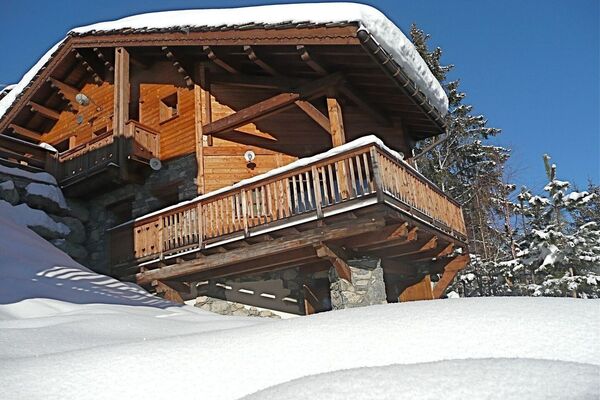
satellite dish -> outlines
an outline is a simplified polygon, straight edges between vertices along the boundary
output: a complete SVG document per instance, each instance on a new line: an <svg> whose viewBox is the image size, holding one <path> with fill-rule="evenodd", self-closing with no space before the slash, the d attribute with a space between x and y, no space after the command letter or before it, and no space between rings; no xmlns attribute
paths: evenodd
<svg viewBox="0 0 600 400"><path fill-rule="evenodd" d="M249 150L250 151L246 151L244 155L245 160L249 163L251 163L256 157L255 153L253 151Z"/></svg>
<svg viewBox="0 0 600 400"><path fill-rule="evenodd" d="M81 105L84 106L86 106L90 104L90 99L86 95L82 93L78 93L75 97L76 102Z"/></svg>
<svg viewBox="0 0 600 400"><path fill-rule="evenodd" d="M158 171L161 169L162 165L161 161L158 159L156 158L152 158L149 160L149 164L152 170L157 171Z"/></svg>

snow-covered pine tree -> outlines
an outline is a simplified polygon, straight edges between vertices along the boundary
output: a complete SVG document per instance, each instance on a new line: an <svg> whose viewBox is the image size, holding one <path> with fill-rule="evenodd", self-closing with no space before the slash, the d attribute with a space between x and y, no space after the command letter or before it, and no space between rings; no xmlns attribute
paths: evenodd
<svg viewBox="0 0 600 400"><path fill-rule="evenodd" d="M444 136L423 141L416 150L416 165L421 172L462 204L469 233L469 245L471 253L475 255L472 264L458 276L464 295L493 295L497 292L490 284L497 281L488 269L490 261L498 261L505 258L510 248L505 239L503 199L507 198L506 188L512 187L504 182L504 166L510 155L508 149L484 143L487 139L500 133L500 129L488 127L485 116L472 114L473 106L464 103L466 94L459 89L460 80L447 81L447 76L455 65L441 65L442 50L438 47L431 51L428 46L430 36L413 24L411 28L412 41L434 75L441 83L449 97L449 111L446 117L447 130Z"/></svg>
<svg viewBox="0 0 600 400"><path fill-rule="evenodd" d="M524 233L515 258L500 265L510 269L508 273L513 281L513 294L541 296L569 296L587 298L598 298L600 294L600 221L597 214L598 194L587 192L569 191L570 182L558 180L556 176L556 165L549 163L550 157L544 156L549 182L544 188L545 196L534 195L524 187L518 197L520 204L519 208L524 220Z"/></svg>

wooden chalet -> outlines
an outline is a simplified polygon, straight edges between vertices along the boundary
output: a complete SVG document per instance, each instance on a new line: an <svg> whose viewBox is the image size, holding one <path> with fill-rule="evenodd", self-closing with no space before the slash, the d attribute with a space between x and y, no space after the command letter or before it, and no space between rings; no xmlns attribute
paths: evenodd
<svg viewBox="0 0 600 400"><path fill-rule="evenodd" d="M381 260L387 301L441 298L456 274L466 263L466 230L460 205L409 165L415 142L444 132L444 115L393 52L359 20L297 21L283 15L280 22L261 22L160 26L120 23L72 31L46 58L45 63L0 102L6 109L0 121L0 157L4 163L53 174L67 197L96 208L97 198L109 199L102 206L108 216L103 221L105 254L98 269L181 301L203 292L201 288L216 285L231 294L225 297L246 303L299 313L311 313L331 308L329 288L332 274L353 284L352 260L364 258ZM246 280L257 289L244 291L243 278L292 269L296 270L294 300L285 279L264 287L260 278ZM179 172L181 159L193 161ZM262 296L270 290L277 295Z"/></svg>

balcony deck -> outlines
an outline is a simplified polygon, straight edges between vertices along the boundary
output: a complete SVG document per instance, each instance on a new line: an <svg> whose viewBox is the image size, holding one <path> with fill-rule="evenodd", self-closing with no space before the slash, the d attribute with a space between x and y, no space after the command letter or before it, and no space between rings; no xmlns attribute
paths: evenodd
<svg viewBox="0 0 600 400"><path fill-rule="evenodd" d="M466 232L461 207L376 138L370 135L311 158L304 159L225 188L144 216L111 229L111 261L116 275L123 277L136 273L138 283L147 284L157 279L187 279L246 272L257 267L247 264L252 261L262 269L274 268L318 260L320 256L315 249L320 243L334 241L360 251L372 252L391 258L426 252L436 255L451 246L464 247Z"/></svg>

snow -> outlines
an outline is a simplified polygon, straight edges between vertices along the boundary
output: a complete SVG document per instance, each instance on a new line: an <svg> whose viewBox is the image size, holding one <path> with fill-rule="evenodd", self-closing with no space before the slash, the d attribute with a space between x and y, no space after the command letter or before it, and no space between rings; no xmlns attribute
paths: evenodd
<svg viewBox="0 0 600 400"><path fill-rule="evenodd" d="M418 399L443 399L447 400L480 399L546 399L550 398L589 399L597 398L598 386L593 387L598 377L598 367L590 365L558 361L527 359L497 359L462 360L450 360L412 365L396 365L345 370L305 377L270 388L250 396L244 397L244 400L267 400L274 399L301 400L313 398L323 400L396 400L404 397Z"/></svg>
<svg viewBox="0 0 600 400"><path fill-rule="evenodd" d="M23 170L19 168L13 167L7 167L3 165L0 165L0 174L4 174L9 175L20 177L31 180L56 185L57 183L55 178L51 174L44 172L35 173Z"/></svg>
<svg viewBox="0 0 600 400"><path fill-rule="evenodd" d="M346 398L398 398L398 392L410 398L597 398L600 393L596 378L600 372L600 310L598 301L563 298L489 298L440 300L383 305L325 313L282 321L220 316L190 306L181 306L153 297L134 284L123 283L88 270L35 234L6 217L12 210L0 208L0 332L0 383L3 399L187 398L238 399L261 390L271 390L248 398Z"/></svg>
<svg viewBox="0 0 600 400"><path fill-rule="evenodd" d="M128 28L135 29L144 29L179 28L184 31L192 27L217 27L261 23L268 24L309 22L314 23L357 22L361 29L367 30L393 58L443 116L448 110L448 100L443 89L413 45L397 26L378 10L370 6L353 3L313 3L311 4L292 4L260 6L231 9L182 10L150 13L132 16L113 21L103 22L76 28L71 31L79 34L109 31ZM66 39L65 38L50 49L44 55L24 76L21 80L0 102L0 118L4 115L10 106Z"/></svg>
<svg viewBox="0 0 600 400"><path fill-rule="evenodd" d="M44 211L32 208L25 204L21 204L14 206L4 200L0 200L0 214L4 214L14 222L20 225L30 227L42 227L50 231L58 233L60 235L65 236L70 233L70 229L65 224L55 221L47 215ZM5 234L10 236L10 232Z"/></svg>
<svg viewBox="0 0 600 400"><path fill-rule="evenodd" d="M58 151L56 148L49 144L44 142L40 142L38 146L45 149L50 151L54 153L58 153Z"/></svg>
<svg viewBox="0 0 600 400"><path fill-rule="evenodd" d="M60 208L64 209L68 209L66 201L61 190L57 186L39 183L33 182L27 185L25 189L29 194L34 195L40 196L48 199L52 201L57 204Z"/></svg>

